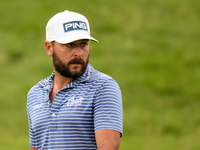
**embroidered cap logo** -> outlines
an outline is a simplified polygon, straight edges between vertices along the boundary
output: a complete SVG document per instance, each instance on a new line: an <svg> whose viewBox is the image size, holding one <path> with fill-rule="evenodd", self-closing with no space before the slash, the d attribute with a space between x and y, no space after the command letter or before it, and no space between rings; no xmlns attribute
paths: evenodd
<svg viewBox="0 0 200 150"><path fill-rule="evenodd" d="M66 32L76 30L84 30L88 31L87 24L85 22L79 21L71 21L73 22L68 22L63 24L64 28L65 33Z"/></svg>

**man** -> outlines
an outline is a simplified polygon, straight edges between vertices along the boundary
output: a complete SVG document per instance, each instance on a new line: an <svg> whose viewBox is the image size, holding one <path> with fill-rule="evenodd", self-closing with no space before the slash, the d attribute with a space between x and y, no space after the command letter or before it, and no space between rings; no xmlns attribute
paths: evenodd
<svg viewBox="0 0 200 150"><path fill-rule="evenodd" d="M122 135L122 117L123 119L121 92L117 82L109 76L97 71L88 63L89 59L89 40L99 42L90 36L90 30L88 20L82 15L74 12L64 11L53 16L48 22L46 28L46 36L45 47L48 55L52 58L54 71L53 71L52 75L42 80L32 87L28 93L27 102L27 110L29 126L29 137L31 150L97 150L116 150L119 148L120 138Z"/></svg>

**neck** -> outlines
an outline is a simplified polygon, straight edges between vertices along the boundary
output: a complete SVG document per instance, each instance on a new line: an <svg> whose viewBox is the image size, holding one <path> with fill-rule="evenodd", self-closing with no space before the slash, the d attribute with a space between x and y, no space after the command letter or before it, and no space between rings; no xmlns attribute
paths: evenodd
<svg viewBox="0 0 200 150"><path fill-rule="evenodd" d="M64 87L68 85L68 84L75 79L71 78L68 78L61 75L56 71L54 71L55 75L54 80L54 87L55 87L59 90L60 90Z"/></svg>

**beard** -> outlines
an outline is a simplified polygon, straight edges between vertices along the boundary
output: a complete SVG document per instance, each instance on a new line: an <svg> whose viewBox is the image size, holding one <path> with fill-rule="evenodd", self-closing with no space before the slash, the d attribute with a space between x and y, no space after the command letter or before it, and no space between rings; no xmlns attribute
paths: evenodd
<svg viewBox="0 0 200 150"><path fill-rule="evenodd" d="M61 75L68 78L72 78L75 79L81 77L84 73L87 67L89 60L89 54L87 59L85 63L84 60L82 58L78 57L75 58L71 60L66 64L61 61L58 57L54 51L53 50L53 54L52 56L53 60L53 64L56 71ZM73 64L81 64L82 66L80 70L78 71L73 71L75 72L70 71L70 65Z"/></svg>

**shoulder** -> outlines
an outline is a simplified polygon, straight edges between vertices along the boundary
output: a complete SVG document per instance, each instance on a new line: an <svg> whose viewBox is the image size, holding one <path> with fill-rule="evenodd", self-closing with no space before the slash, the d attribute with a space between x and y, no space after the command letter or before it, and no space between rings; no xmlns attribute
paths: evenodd
<svg viewBox="0 0 200 150"><path fill-rule="evenodd" d="M28 92L27 97L27 101L33 101L31 100L35 99L35 97L39 96L43 91L45 87L46 86L48 81L50 80L51 76L48 77L41 80L36 84L32 87L31 88Z"/></svg>
<svg viewBox="0 0 200 150"><path fill-rule="evenodd" d="M96 87L96 91L95 93L96 97L100 96L100 95L104 97L105 96L109 97L110 96L114 96L114 95L118 97L119 97L120 100L121 98L120 99L121 95L121 90L116 80L114 79L110 76L104 73L97 71L96 70L95 76L96 76L94 81L93 83L93 87Z"/></svg>
<svg viewBox="0 0 200 150"><path fill-rule="evenodd" d="M113 85L115 87L119 87L119 86L116 80L114 79L110 76L104 73L97 71L96 72L96 81L95 79L96 82L101 84L101 86L107 86L111 85L109 86Z"/></svg>
<svg viewBox="0 0 200 150"><path fill-rule="evenodd" d="M102 86L108 84L117 84L118 86L118 83L110 76L106 74L94 69L89 63L86 71L83 76L80 80L82 80L80 81L84 83L88 83L88 82L93 84L93 85L97 87L98 86Z"/></svg>
<svg viewBox="0 0 200 150"><path fill-rule="evenodd" d="M41 80L36 84L32 87L31 88L28 93L28 95L29 95L36 92L41 89L45 86L45 82L47 81L49 77L46 78Z"/></svg>

